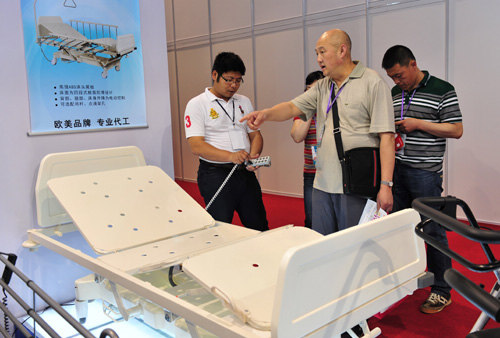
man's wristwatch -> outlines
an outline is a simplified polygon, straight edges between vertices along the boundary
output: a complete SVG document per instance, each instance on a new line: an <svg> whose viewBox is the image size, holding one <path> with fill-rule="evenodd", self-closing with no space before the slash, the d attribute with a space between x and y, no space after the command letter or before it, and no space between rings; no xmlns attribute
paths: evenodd
<svg viewBox="0 0 500 338"><path fill-rule="evenodd" d="M393 187L393 182L391 181L386 181L382 180L381 183L382 184L387 186L391 188Z"/></svg>

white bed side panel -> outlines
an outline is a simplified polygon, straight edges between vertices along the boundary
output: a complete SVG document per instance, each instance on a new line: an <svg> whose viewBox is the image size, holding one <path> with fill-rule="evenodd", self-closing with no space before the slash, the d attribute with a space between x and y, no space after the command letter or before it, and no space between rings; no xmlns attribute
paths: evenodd
<svg viewBox="0 0 500 338"><path fill-rule="evenodd" d="M414 290L416 283L411 284L410 288L402 286L423 273L426 267L425 249L424 242L414 234L414 227L420 220L419 214L413 210L407 209L371 222L329 235L319 241L290 249L286 254L281 263L275 297L272 325L273 337L293 337L304 336L325 325L336 325L335 320L342 317L341 326L328 329L329 334L339 334L359 322L356 311L376 299L392 291L392 295L385 300L377 300L378 308L370 316L390 305Z"/></svg>
<svg viewBox="0 0 500 338"><path fill-rule="evenodd" d="M142 151L137 146L124 146L126 147L105 148L71 152L55 153L45 156L40 163L35 190L38 224L42 227L46 227L71 222L71 218L69 217L48 187L47 182L49 179L71 175L75 175L130 167L145 166L146 164Z"/></svg>

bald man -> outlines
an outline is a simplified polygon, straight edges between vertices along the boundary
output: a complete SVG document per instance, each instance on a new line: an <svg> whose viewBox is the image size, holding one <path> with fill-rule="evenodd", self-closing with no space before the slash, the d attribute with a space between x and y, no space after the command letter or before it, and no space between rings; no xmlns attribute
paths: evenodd
<svg viewBox="0 0 500 338"><path fill-rule="evenodd" d="M394 126L392 100L389 87L375 71L367 68L360 62L351 60L351 41L347 33L341 30L335 29L323 33L316 44L317 61L325 77L317 82L312 88L291 101L278 104L271 108L253 112L245 116L242 121L246 120L251 129L256 129L265 121L284 121L299 115L306 122L317 110L317 131L318 147L316 167L317 171L313 187L312 228L325 235L357 225L366 202L365 198L343 194L342 172L335 145L332 115L329 105L332 90L338 95L336 99L340 122L340 128L344 151L359 147L380 147L381 167L381 186L377 196L377 205L389 213L392 209L393 201L391 188L394 165Z"/></svg>

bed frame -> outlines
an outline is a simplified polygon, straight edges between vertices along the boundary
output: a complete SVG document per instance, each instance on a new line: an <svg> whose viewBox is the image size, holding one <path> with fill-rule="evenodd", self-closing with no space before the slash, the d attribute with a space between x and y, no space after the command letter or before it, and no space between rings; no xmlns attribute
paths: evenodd
<svg viewBox="0 0 500 338"><path fill-rule="evenodd" d="M48 154L41 162L36 187L38 221L42 228L28 231L29 239L23 246L32 249L42 245L93 271L92 275L81 278L76 282L77 308L81 320L86 319L85 305L88 300L102 298L107 305L105 312L115 311L125 319L139 315L153 327L175 330L178 336L263 337L335 337L361 323L366 338L380 334L380 329L368 330L366 319L383 310L431 281L425 271L426 266L424 242L415 235L414 229L420 218L418 212L408 209L325 237L308 228L287 226L260 233L246 228L216 221L159 168L146 165L141 151L136 146ZM95 259L54 239L69 231L79 231L98 255Z"/></svg>

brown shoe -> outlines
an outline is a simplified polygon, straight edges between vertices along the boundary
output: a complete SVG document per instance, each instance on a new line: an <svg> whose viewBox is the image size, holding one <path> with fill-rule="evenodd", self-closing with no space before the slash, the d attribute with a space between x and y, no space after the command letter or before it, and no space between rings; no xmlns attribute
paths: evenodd
<svg viewBox="0 0 500 338"><path fill-rule="evenodd" d="M441 311L447 306L451 304L451 296L445 297L440 295L436 293L431 292L431 293L427 299L420 307L420 311L423 313L429 314L433 314Z"/></svg>

